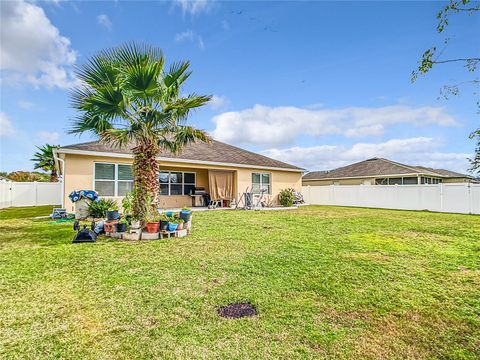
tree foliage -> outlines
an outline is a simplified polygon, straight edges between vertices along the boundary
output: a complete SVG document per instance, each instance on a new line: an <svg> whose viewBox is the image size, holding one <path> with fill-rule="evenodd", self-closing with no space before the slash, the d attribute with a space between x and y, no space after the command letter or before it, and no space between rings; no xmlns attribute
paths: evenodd
<svg viewBox="0 0 480 360"><path fill-rule="evenodd" d="M60 146L56 145L45 144L44 146L36 146L39 151L35 152L33 158L30 160L34 162L34 169L40 169L46 172L50 172L50 182L58 182L58 174L54 157L53 151Z"/></svg>
<svg viewBox="0 0 480 360"><path fill-rule="evenodd" d="M6 174L5 178L12 181L17 182L35 182L33 181L42 182L49 182L51 181L51 177L49 174L38 172L19 171L16 171Z"/></svg>
<svg viewBox="0 0 480 360"><path fill-rule="evenodd" d="M77 76L84 83L70 94L73 107L80 113L71 127L71 133L80 134L87 132L92 134L105 143L120 147L129 147L134 155L133 169L135 192L135 197L132 205L134 217L144 220L149 211L149 206L157 207L160 187L158 178L159 166L156 158L161 150L179 153L186 144L197 141L210 141L209 137L205 131L196 129L186 124L188 117L193 109L200 107L209 101L211 96L192 94L185 96L181 93L181 87L191 74L189 61L175 62L165 71L165 60L161 50L156 47L132 43L101 51L92 57L83 65L77 69Z"/></svg>
<svg viewBox="0 0 480 360"><path fill-rule="evenodd" d="M420 75L425 75L435 66L441 64L458 63L462 64L469 74L469 79L457 83L444 85L440 90L441 97L447 98L451 95L459 95L461 86L472 86L474 95L480 113L480 103L479 94L480 80L478 76L477 70L480 63L480 54L470 54L466 57L450 58L443 57L451 38L444 38L442 49L440 49L436 46L432 46L423 53L418 68L413 71L411 77L412 82L416 81ZM437 14L438 23L436 30L439 34L443 33L449 24L450 16L454 14L464 13L470 15L477 14L480 10L480 3L477 1L473 2L470 0L451 0L448 4L441 8ZM469 160L471 164L470 172L475 172L480 174L480 127L470 134L470 139L477 139L477 143L474 156ZM472 42L478 46L473 50L479 52L478 39ZM473 35L478 37L478 33Z"/></svg>

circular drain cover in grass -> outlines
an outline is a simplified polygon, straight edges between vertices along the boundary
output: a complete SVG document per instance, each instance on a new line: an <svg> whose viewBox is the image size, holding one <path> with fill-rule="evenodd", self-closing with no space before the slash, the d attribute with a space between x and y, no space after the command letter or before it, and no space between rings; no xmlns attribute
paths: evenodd
<svg viewBox="0 0 480 360"><path fill-rule="evenodd" d="M233 318L250 317L258 314L254 306L248 303L233 303L228 305L220 307L218 311L219 316L226 318Z"/></svg>

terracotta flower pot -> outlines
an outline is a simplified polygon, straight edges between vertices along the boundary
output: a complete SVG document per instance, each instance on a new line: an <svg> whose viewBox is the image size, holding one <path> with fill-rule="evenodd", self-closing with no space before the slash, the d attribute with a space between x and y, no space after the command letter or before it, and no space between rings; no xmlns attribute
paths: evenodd
<svg viewBox="0 0 480 360"><path fill-rule="evenodd" d="M104 230L106 233L110 233L115 231L115 223L111 223L105 222L104 225Z"/></svg>
<svg viewBox="0 0 480 360"><path fill-rule="evenodd" d="M151 233L155 233L159 232L159 222L147 222L146 225L146 232Z"/></svg>
<svg viewBox="0 0 480 360"><path fill-rule="evenodd" d="M179 221L177 228L177 230L182 230L184 225L184 223L180 222Z"/></svg>

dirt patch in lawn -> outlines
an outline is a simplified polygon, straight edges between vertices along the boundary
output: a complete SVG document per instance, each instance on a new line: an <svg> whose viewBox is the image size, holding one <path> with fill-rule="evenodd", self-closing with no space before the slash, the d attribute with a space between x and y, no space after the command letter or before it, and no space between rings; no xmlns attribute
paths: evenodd
<svg viewBox="0 0 480 360"><path fill-rule="evenodd" d="M229 318L233 319L245 317L249 317L257 315L257 311L255 307L251 304L247 303L233 303L220 307L217 311L220 316L224 318Z"/></svg>

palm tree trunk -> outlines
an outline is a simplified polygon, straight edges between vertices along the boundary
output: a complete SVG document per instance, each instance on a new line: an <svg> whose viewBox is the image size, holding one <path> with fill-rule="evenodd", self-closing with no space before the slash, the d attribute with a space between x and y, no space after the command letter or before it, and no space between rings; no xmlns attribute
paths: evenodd
<svg viewBox="0 0 480 360"><path fill-rule="evenodd" d="M152 143L144 143L146 144L141 144L132 149L134 155L133 168L134 184L135 190L134 194L132 214L134 218L144 221L157 209L159 201L159 193L160 189L159 178L159 166L156 159L158 152L158 147Z"/></svg>
<svg viewBox="0 0 480 360"><path fill-rule="evenodd" d="M50 180L52 182L56 182L58 181L58 177L57 172L55 168L54 167L51 171Z"/></svg>

